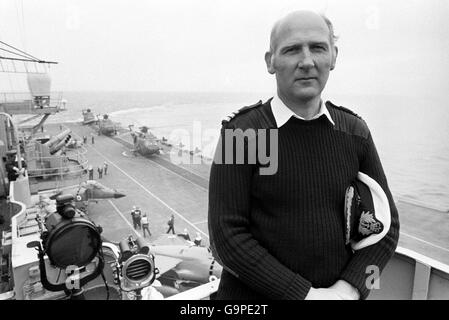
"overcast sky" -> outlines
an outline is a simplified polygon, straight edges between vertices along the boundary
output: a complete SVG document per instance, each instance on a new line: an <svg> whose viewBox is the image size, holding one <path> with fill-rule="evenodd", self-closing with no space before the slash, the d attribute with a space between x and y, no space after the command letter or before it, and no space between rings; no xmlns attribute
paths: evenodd
<svg viewBox="0 0 449 320"><path fill-rule="evenodd" d="M268 92L274 90L275 80L267 72L263 57L268 45L270 29L274 22L288 12L298 9L311 9L326 13L334 23L338 39L339 55L336 68L331 75L327 90L331 92L345 93L425 94L434 95L448 92L449 48L449 2L445 0L345 1L296 1L280 0L248 1L220 0L166 0L160 1L126 0L0 0L0 39L41 58L60 62L51 71L54 89L67 91L86 90L191 91L249 91Z"/></svg>

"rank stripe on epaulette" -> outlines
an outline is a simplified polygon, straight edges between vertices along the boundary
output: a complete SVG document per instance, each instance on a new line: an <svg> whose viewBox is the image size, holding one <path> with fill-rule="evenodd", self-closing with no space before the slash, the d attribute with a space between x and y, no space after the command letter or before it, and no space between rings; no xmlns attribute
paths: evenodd
<svg viewBox="0 0 449 320"><path fill-rule="evenodd" d="M344 112L348 113L357 117L358 118L363 120L362 117L357 114L353 111L347 108L342 106L338 106L329 101L325 102L327 103L331 106Z"/></svg>
<svg viewBox="0 0 449 320"><path fill-rule="evenodd" d="M249 106L245 106L238 110L234 112L229 116L226 117L226 119L222 120L222 124L228 122L229 122L237 115L245 113L254 108L262 105L263 104L262 100L259 100L258 102L254 104Z"/></svg>

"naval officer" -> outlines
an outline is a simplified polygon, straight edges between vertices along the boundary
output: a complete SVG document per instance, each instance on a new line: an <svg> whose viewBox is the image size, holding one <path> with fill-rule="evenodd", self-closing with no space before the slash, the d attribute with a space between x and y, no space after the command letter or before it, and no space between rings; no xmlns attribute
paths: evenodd
<svg viewBox="0 0 449 320"><path fill-rule="evenodd" d="M222 123L222 133L210 174L209 195L209 229L212 249L216 258L224 267L217 295L219 299L366 299L372 287L368 285L370 274L366 270L377 270L381 272L394 253L398 241L399 229L398 214L371 134L365 122L350 110L322 100L321 94L327 82L331 70L335 68L338 50L336 46L332 23L325 16L306 11L296 11L279 20L272 29L269 49L265 56L268 72L276 77L277 91L272 99L239 110ZM375 180L384 191L391 222L387 233L376 243L356 251L345 242L344 204L345 192L360 171ZM257 153L257 161L250 162L250 153L266 143L265 150L277 151L275 171L267 173L261 170L265 165ZM228 146L229 131L238 132L233 139L244 133L244 144ZM273 141L260 134L261 130L274 130ZM245 161L238 163L239 152L245 153Z"/></svg>

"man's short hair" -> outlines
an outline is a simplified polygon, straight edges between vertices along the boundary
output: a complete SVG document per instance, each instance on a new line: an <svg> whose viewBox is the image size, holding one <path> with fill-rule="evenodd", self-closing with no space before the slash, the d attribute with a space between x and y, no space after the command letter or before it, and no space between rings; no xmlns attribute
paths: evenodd
<svg viewBox="0 0 449 320"><path fill-rule="evenodd" d="M331 46L331 47L335 47L335 43L338 39L334 32L334 28L332 23L328 17L321 13L319 15L322 17L326 24L329 30L329 38ZM273 25L270 36L270 52L273 52L274 46L273 47L274 38L283 19L282 17L280 20L279 20Z"/></svg>
<svg viewBox="0 0 449 320"><path fill-rule="evenodd" d="M323 14L320 14L320 15L323 19L328 27L330 36L330 41L332 48L335 44L335 43L338 39L334 32L334 28L332 23L328 17Z"/></svg>

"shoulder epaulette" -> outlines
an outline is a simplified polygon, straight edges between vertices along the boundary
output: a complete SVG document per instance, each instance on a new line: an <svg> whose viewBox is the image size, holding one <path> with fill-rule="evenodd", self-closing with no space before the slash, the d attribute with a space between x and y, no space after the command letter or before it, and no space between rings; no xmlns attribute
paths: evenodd
<svg viewBox="0 0 449 320"><path fill-rule="evenodd" d="M360 119L362 119L362 117L357 114L353 111L347 108L342 106L338 106L329 101L327 101L327 105L328 104L332 107L333 107L342 111L350 114L355 116Z"/></svg>
<svg viewBox="0 0 449 320"><path fill-rule="evenodd" d="M256 103L252 105L246 106L245 106L234 112L230 115L225 118L227 119L222 120L222 125L229 122L238 115L244 114L245 113L253 109L262 105L262 100L261 100Z"/></svg>

